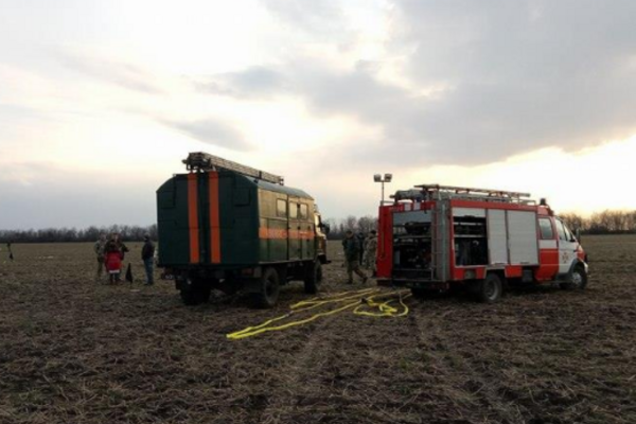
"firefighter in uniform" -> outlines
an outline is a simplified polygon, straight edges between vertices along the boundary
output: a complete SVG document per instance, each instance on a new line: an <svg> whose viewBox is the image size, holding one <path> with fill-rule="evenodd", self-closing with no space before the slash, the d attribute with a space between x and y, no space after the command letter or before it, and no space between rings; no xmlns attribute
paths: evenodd
<svg viewBox="0 0 636 424"><path fill-rule="evenodd" d="M95 281L100 281L104 271L105 261L105 246L107 241L105 234L101 234L99 239L96 242L94 246L94 253L96 254L97 264L97 268L95 276Z"/></svg>
<svg viewBox="0 0 636 424"><path fill-rule="evenodd" d="M362 278L362 283L365 284L368 278L364 272L360 268L360 264L359 260L362 249L358 239L356 238L351 230L347 230L345 238L342 243L344 251L348 277L348 284L353 284L353 273L355 272L358 276Z"/></svg>
<svg viewBox="0 0 636 424"><path fill-rule="evenodd" d="M364 267L372 271L372 276L376 277L376 254L378 245L377 232L373 229L366 241L365 245L364 260Z"/></svg>

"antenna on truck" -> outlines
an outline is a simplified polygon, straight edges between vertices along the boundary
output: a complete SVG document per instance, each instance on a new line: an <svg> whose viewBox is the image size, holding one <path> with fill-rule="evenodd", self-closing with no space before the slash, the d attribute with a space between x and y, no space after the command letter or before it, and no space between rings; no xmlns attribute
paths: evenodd
<svg viewBox="0 0 636 424"><path fill-rule="evenodd" d="M198 171L200 172L225 170L230 171L276 184L284 185L284 178L280 176L263 171L212 155L204 152L191 152L183 162L186 166L187 170L193 172Z"/></svg>

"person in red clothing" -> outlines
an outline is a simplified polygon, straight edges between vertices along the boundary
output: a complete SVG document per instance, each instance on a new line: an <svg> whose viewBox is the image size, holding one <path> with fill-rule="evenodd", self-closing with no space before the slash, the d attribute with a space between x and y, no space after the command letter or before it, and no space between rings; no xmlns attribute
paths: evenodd
<svg viewBox="0 0 636 424"><path fill-rule="evenodd" d="M104 249L105 258L104 263L109 276L109 283L114 283L120 281L120 276L122 265L122 256L118 246L116 236L115 234L111 234L108 241L105 246Z"/></svg>
<svg viewBox="0 0 636 424"><path fill-rule="evenodd" d="M121 282L121 278L120 278L122 266L122 262L125 253L128 249L120 239L119 234L113 233L110 237L104 248L105 256L105 263L106 269L109 275L109 283Z"/></svg>

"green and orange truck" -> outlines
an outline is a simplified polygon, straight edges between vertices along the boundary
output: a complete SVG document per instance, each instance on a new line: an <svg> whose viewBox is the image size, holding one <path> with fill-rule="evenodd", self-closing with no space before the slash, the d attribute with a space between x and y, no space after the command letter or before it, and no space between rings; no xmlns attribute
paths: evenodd
<svg viewBox="0 0 636 424"><path fill-rule="evenodd" d="M281 285L294 280L302 280L306 293L317 293L322 277L322 265L328 262L326 252L326 234L330 228L323 224L314 199L304 191L285 186L282 177L252 168L205 153L192 153L183 161L189 173L174 175L157 190L158 236L159 250L158 265L174 276L175 284L185 305L196 305L207 301L213 289L231 293L242 292L250 295L258 307L271 307L276 304Z"/></svg>

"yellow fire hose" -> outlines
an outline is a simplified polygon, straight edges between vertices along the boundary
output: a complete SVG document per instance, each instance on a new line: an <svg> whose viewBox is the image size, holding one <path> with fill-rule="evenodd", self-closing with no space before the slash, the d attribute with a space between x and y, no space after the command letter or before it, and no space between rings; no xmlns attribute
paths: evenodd
<svg viewBox="0 0 636 424"><path fill-rule="evenodd" d="M407 291L382 291L378 288L368 288L363 290L344 292L325 297L319 297L299 302L290 306L290 312L286 314L266 321L261 324L225 335L229 340L237 340L272 331L278 331L306 324L319 318L333 315L346 310L352 308L355 315L373 317L402 317L408 315L409 309L403 300L412 295ZM337 308L323 312L319 312L306 318L279 325L271 325L277 322L298 314L326 305L337 305L345 303ZM399 307L389 306L394 301L399 301ZM375 299L391 297L383 302ZM376 309L375 313L364 309Z"/></svg>

